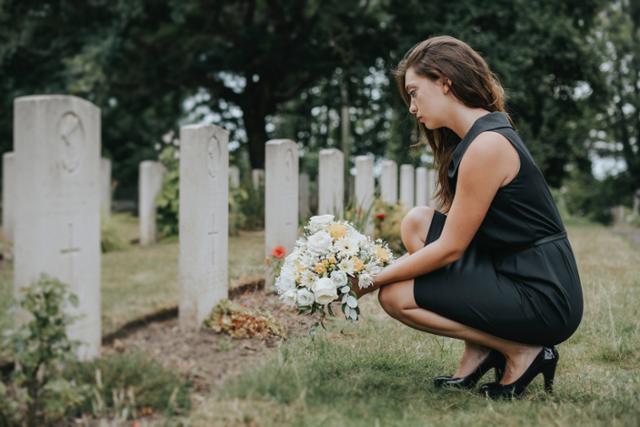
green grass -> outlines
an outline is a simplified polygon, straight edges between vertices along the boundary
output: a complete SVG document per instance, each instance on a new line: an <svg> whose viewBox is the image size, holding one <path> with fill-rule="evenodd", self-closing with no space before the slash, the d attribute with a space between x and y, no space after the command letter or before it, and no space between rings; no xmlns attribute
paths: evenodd
<svg viewBox="0 0 640 427"><path fill-rule="evenodd" d="M192 414L194 425L326 426L521 425L637 425L640 421L640 321L640 250L603 227L587 224L574 224L569 227L570 238L578 262L584 291L585 309L581 326L569 340L559 345L560 357L554 396L544 394L541 375L529 387L527 395L521 400L513 402L494 402L468 391L437 391L430 382L434 375L454 372L463 346L461 341L432 335L411 329L390 318L380 309L374 294L362 299L364 317L358 325L346 325L343 319L333 319L327 332L315 338L301 338L283 344L273 356L228 382L222 393L213 395ZM492 375L486 375L482 381L492 381ZM344 328L347 335L339 333Z"/></svg>
<svg viewBox="0 0 640 427"><path fill-rule="evenodd" d="M91 391L83 400L73 407L67 409L68 413L78 417L84 414L92 414L96 416L113 416L118 403L114 397L129 390L131 394L126 402L130 409L135 408L138 412L144 408L151 408L155 412L163 413L168 416L188 413L191 407L189 382L175 372L166 368L145 354L133 352L129 354L118 354L105 356L89 362L75 363L66 367L65 376L74 380L77 384L90 387Z"/></svg>
<svg viewBox="0 0 640 427"><path fill-rule="evenodd" d="M101 283L102 287L102 329L103 335L110 333L129 321L151 313L157 310L177 305L179 300L178 264L179 244L175 238L145 247L128 243L138 237L137 219L129 215L114 214L108 224L110 236L125 243L125 250L107 252L102 255ZM263 274L264 247L264 234L260 232L252 232L229 238L229 281L231 287L240 283L242 278L254 278ZM0 330L4 330L11 321L7 311L12 285L12 265L4 264L0 270Z"/></svg>

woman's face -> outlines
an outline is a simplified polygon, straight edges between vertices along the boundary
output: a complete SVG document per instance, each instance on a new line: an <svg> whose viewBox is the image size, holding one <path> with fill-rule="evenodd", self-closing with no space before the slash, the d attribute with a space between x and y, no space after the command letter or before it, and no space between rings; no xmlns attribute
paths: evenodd
<svg viewBox="0 0 640 427"><path fill-rule="evenodd" d="M450 89L444 85L441 79L433 81L428 78L416 74L412 67L405 72L405 89L410 99L410 104L409 111L422 123L429 129L435 129L443 127L446 120L449 104L451 100L446 97Z"/></svg>

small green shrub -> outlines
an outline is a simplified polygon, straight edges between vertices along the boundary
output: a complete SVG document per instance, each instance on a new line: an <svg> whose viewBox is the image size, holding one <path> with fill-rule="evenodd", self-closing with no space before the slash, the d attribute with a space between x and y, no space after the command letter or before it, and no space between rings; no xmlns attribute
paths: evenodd
<svg viewBox="0 0 640 427"><path fill-rule="evenodd" d="M76 404L82 400L86 389L64 379L62 372L65 363L74 359L75 351L79 343L68 338L65 329L75 318L66 314L62 308L69 304L77 306L77 297L69 291L66 285L59 281L43 275L36 283L24 289L19 299L19 307L31 317L29 321L22 322L5 336L3 345L8 348L15 364L15 368L8 381L0 386L0 417L5 425L22 425L33 426L52 425L63 419L67 407Z"/></svg>
<svg viewBox="0 0 640 427"><path fill-rule="evenodd" d="M179 151L178 147L172 144L167 144L159 154L159 161L166 167L166 172L163 178L163 183L162 188L156 199L156 219L158 232L163 237L177 236L179 232L179 160L178 156Z"/></svg>
<svg viewBox="0 0 640 427"><path fill-rule="evenodd" d="M104 253L123 250L127 248L128 244L122 238L117 227L112 218L107 218L101 217L101 252Z"/></svg>
<svg viewBox="0 0 640 427"><path fill-rule="evenodd" d="M246 230L259 230L264 229L265 201L264 197L265 193L263 184L255 189L249 180L245 180L239 188L230 190L229 196L231 212L230 213L234 223L234 228Z"/></svg>

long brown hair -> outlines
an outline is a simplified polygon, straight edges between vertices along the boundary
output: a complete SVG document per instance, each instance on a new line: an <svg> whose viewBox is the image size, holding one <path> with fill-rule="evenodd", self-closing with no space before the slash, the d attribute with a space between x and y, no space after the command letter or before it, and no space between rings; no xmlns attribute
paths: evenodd
<svg viewBox="0 0 640 427"><path fill-rule="evenodd" d="M411 68L416 74L435 81L441 78L448 79L452 94L465 105L471 108L483 108L491 112L498 111L504 112L504 90L498 80L482 57L466 43L451 36L435 36L422 41L409 50L393 72L400 92L406 104L410 106L410 98L405 89L405 73ZM461 139L451 130L445 127L430 130L417 121L418 134L425 137L434 155L434 162L438 172L438 188L435 196L445 213L449 210L453 199L453 190L449 184L447 172L455 148Z"/></svg>

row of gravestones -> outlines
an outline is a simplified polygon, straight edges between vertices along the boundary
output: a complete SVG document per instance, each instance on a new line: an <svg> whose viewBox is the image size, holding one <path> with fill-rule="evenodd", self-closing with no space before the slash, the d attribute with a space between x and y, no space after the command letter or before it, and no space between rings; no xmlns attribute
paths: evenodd
<svg viewBox="0 0 640 427"><path fill-rule="evenodd" d="M105 173L101 165L101 111L90 102L71 96L27 96L14 100L14 135L13 168L8 186L12 189L14 256L14 293L34 282L44 273L65 282L78 297L79 307L66 307L70 314L82 317L69 328L69 336L82 342L77 354L84 360L99 355L101 336L100 284L101 270L100 234L101 197ZM182 127L180 133L180 153L179 280L180 284L179 323L182 329L197 329L215 304L228 295L228 196L230 179L234 180L228 158L228 132L214 125L192 125ZM264 176L265 200L265 256L280 244L289 252L295 244L298 230L299 177L297 144L290 140L272 140L267 142ZM333 148L320 152L319 179L319 213L340 213L344 206L343 154ZM140 166L140 222L151 230L155 227L153 197L161 185L163 169L157 162L143 162ZM358 156L356 160L355 194L358 205L366 209L374 199L373 156ZM414 180L417 174L419 184L431 182L428 171L420 168L415 173L410 165L402 165L400 199L408 206L414 206ZM391 204L396 200L397 176L395 162L385 161L380 181L382 197ZM268 286L274 277L266 277ZM262 179L258 171L255 179Z"/></svg>

